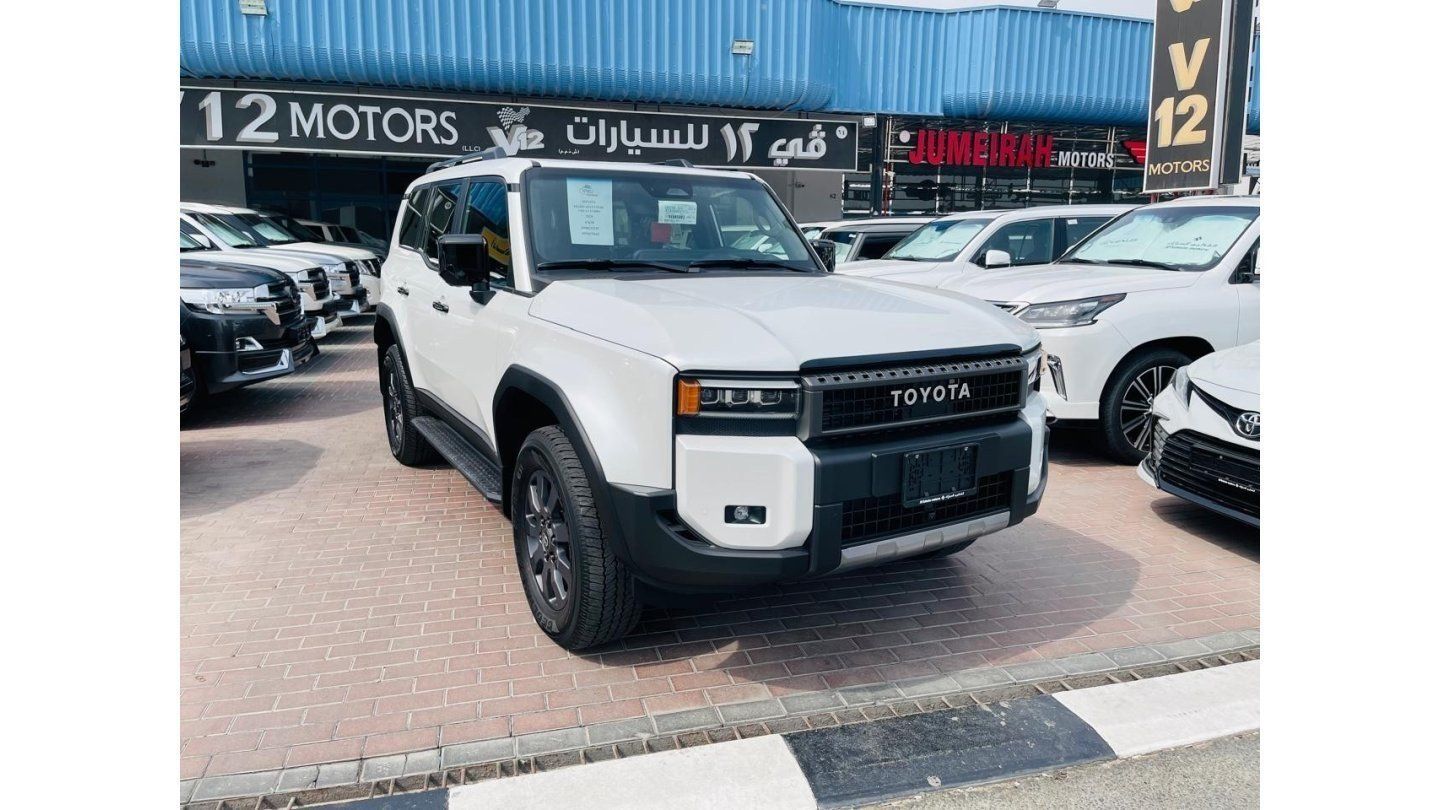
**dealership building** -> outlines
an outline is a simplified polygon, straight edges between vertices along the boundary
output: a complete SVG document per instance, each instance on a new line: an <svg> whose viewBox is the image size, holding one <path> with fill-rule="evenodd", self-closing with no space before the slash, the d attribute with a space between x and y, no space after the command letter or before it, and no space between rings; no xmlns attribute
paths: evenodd
<svg viewBox="0 0 1440 810"><path fill-rule="evenodd" d="M269 207L387 235L405 187L436 159L499 146L518 156L657 162L682 158L696 165L741 168L764 177L801 221L874 213L929 213L1048 204L1141 201L1155 0L458 0L440 3L399 0L181 0L181 195L185 200ZM1247 132L1259 135L1259 25L1249 39Z"/></svg>

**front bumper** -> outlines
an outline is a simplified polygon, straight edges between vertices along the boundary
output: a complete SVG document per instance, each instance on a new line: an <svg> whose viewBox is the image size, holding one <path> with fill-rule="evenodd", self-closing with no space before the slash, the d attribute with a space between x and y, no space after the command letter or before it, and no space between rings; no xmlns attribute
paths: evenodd
<svg viewBox="0 0 1440 810"><path fill-rule="evenodd" d="M1043 397L1033 397L1022 418L928 433L922 438L892 435L876 440L809 446L789 437L743 437L732 452L749 460L725 459L713 442L677 444L677 452L696 456L676 464L679 491L612 485L610 491L623 557L640 580L661 590L697 593L732 591L775 581L808 578L901 559L964 542L1020 522L1037 511L1048 479L1048 434ZM996 497L975 501L975 511L965 512L957 500L953 519L927 520L925 508L905 510L898 505L904 454L960 444L977 444L977 480L995 482ZM768 523L760 526L739 526L723 522L725 504L764 505ZM724 486L695 472L718 466L747 470L744 477L729 476ZM710 496L711 503L696 504L684 489L693 483ZM764 456L760 442L776 442L777 453Z"/></svg>
<svg viewBox="0 0 1440 810"><path fill-rule="evenodd" d="M334 329L342 325L341 312L345 310L348 305L339 296L333 295L324 302L319 312L306 312L311 317L311 334L314 339L319 339L325 337Z"/></svg>
<svg viewBox="0 0 1440 810"><path fill-rule="evenodd" d="M1211 447L1233 448L1237 460L1248 460L1253 453L1256 473L1254 481L1242 480L1242 476L1215 476L1212 469L1192 467L1177 467L1175 462L1187 456L1172 457L1162 473L1158 454L1169 441L1157 442L1154 450L1141 461L1137 468L1137 475L1147 484L1164 492L1252 526L1260 526L1259 515L1244 511L1255 507L1253 503L1244 504L1224 493L1225 488L1256 486L1255 494L1247 497L1258 497L1258 457L1260 441L1239 440L1225 420L1208 407L1198 396L1192 394L1190 404L1183 403L1173 388L1168 387L1154 399L1151 417L1166 434L1172 437L1183 432L1200 437Z"/></svg>
<svg viewBox="0 0 1440 810"><path fill-rule="evenodd" d="M197 387L192 364L192 358L188 349L182 349L180 356L180 410L182 414L187 410L193 400Z"/></svg>
<svg viewBox="0 0 1440 810"><path fill-rule="evenodd" d="M340 314L342 318L361 314L371 306L368 291L365 287L361 286L355 288L353 292L340 294L341 307Z"/></svg>
<svg viewBox="0 0 1440 810"><path fill-rule="evenodd" d="M361 283L366 293L366 303L365 308L372 311L376 305L380 301L383 288L382 278L366 274L362 274L361 279Z"/></svg>
<svg viewBox="0 0 1440 810"><path fill-rule="evenodd" d="M207 393L217 393L289 374L315 357L318 350L311 336L307 317L300 313L278 326L262 316L211 315L207 314L191 314L184 325L186 339L192 353L195 373L203 380Z"/></svg>
<svg viewBox="0 0 1440 810"><path fill-rule="evenodd" d="M1061 420L1093 421L1099 419L1099 403L1105 384L1120 361L1131 348L1130 342L1104 320L1085 326L1040 330L1042 344L1051 361L1041 380L1041 391L1045 394L1052 412Z"/></svg>

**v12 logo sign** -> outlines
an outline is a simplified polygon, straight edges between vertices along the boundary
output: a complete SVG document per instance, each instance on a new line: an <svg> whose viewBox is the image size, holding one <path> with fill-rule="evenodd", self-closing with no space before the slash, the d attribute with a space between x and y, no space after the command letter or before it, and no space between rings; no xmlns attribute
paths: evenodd
<svg viewBox="0 0 1440 810"><path fill-rule="evenodd" d="M1222 128L1225 69L1230 46L1230 18L1233 0L1157 0L1144 187L1145 192L1173 191L1215 188L1219 175L1219 134Z"/></svg>

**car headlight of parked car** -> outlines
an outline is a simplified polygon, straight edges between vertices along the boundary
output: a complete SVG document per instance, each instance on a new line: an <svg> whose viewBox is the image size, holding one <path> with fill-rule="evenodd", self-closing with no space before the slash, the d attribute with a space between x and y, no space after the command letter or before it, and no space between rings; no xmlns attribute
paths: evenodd
<svg viewBox="0 0 1440 810"><path fill-rule="evenodd" d="M1171 386L1177 395L1185 405L1189 405L1192 387L1188 372L1188 366L1178 368L1172 377Z"/></svg>
<svg viewBox="0 0 1440 810"><path fill-rule="evenodd" d="M742 418L794 418L799 410L799 387L794 381L758 381L748 382L725 380L704 380L689 378L680 378L677 385L676 413L680 416L712 416Z"/></svg>
<svg viewBox="0 0 1440 810"><path fill-rule="evenodd" d="M344 263L323 264L324 271L329 278L343 277L346 272Z"/></svg>
<svg viewBox="0 0 1440 810"><path fill-rule="evenodd" d="M1016 313L1017 317L1036 328L1055 328L1081 326L1092 324L1100 313L1125 299L1125 294L1121 293L1076 300L1033 304Z"/></svg>
<svg viewBox="0 0 1440 810"><path fill-rule="evenodd" d="M244 309L252 312L258 299L267 295L267 288L263 285L255 288L245 289L180 289L180 299L193 309L218 314L225 314L234 309Z"/></svg>
<svg viewBox="0 0 1440 810"><path fill-rule="evenodd" d="M369 260L363 260L357 263L361 273L367 275L378 278L381 274L381 263L379 259L373 259Z"/></svg>
<svg viewBox="0 0 1440 810"><path fill-rule="evenodd" d="M1048 357L1043 348L1037 348L1023 357L1027 364L1027 382L1028 392L1039 391L1041 375L1047 366Z"/></svg>

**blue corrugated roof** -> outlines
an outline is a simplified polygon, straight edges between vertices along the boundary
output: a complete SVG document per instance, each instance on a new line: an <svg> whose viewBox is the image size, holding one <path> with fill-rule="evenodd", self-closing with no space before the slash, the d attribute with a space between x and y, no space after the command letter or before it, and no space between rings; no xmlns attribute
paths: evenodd
<svg viewBox="0 0 1440 810"><path fill-rule="evenodd" d="M1052 11L994 8L944 13L892 7L843 4L828 0L293 0L271 0L266 16L242 16L235 0L181 0L181 71L188 76L306 81L533 96L738 107L1140 125L1145 121L1152 25L1144 21ZM753 56L731 55L735 39L754 40ZM1258 93L1252 94L1252 126L1258 125Z"/></svg>

